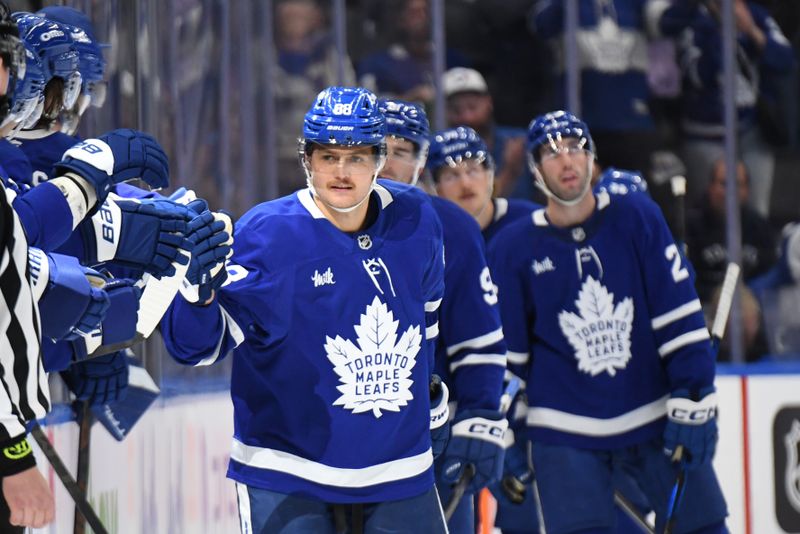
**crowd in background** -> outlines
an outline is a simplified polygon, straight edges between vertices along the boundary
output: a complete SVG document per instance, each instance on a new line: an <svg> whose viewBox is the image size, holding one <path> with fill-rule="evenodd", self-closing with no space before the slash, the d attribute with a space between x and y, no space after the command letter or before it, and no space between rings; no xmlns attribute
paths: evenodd
<svg viewBox="0 0 800 534"><path fill-rule="evenodd" d="M613 167L641 172L674 231L685 228L685 244L697 275L697 289L706 308L713 313L716 292L730 259L726 248L725 187L721 8L719 1L589 0L579 2L577 45L580 69L580 110L592 132L601 168ZM738 197L741 208L743 281L742 313L747 361L756 361L766 354L800 351L791 341L796 325L784 314L768 324L763 319L762 306L787 306L793 278L765 283L763 278L789 250L781 250L781 227L799 218L798 201L800 191L795 184L799 126L797 61L800 42L800 7L791 2L734 0L734 17L737 29L735 98L738 124ZM565 106L564 66L564 2L559 0L519 0L505 2L449 0L445 2L446 72L440 84L445 96L447 124L473 127L487 142L497 164L496 195L543 201L527 169L523 144L526 122L538 114ZM436 104L429 0L348 1L347 6L348 59L344 84L354 81L382 95L423 103L430 112ZM327 2L311 0L279 0L275 2L279 121L290 126L317 89L338 81ZM280 194L289 193L299 184L293 127L279 126ZM687 176L686 216L680 219L668 180L675 175ZM719 359L730 358L724 347ZM756 294L748 287L756 279Z"/></svg>
<svg viewBox="0 0 800 534"><path fill-rule="evenodd" d="M319 90L333 84L366 86L379 94L423 103L433 118L437 85L444 91L447 123L472 126L486 141L498 166L495 195L542 201L529 173L522 140L527 123L538 114L565 106L564 0L444 0L446 76L434 84L431 6L430 0L346 0L346 57L340 62L334 29L334 3L326 0L276 0L263 4L141 0L135 3L83 0L70 3L90 14L102 38L113 45L107 50L109 97L104 112L90 115L79 132L85 134L120 125L142 128L161 140L170 156L173 185L191 187L218 208L223 207L239 215L255 203L288 193L305 185L296 152L299 118ZM578 45L580 72L580 115L586 119L597 145L598 165L641 172L674 231L685 227L687 251L697 273L698 290L710 311L728 258L725 242L724 181L721 104L722 88L719 11L717 0L579 0ZM740 190L744 281L754 288L742 298L749 361L770 354L800 354L798 311L791 233L784 226L800 219L800 190L794 177L800 158L800 87L797 70L800 41L800 5L794 2L735 0L734 13L738 32L736 97L739 127ZM688 188L686 218L681 218L669 185L671 176L686 175ZM48 2L11 1L13 10L35 11ZM150 345L158 365L166 365L157 342Z"/></svg>

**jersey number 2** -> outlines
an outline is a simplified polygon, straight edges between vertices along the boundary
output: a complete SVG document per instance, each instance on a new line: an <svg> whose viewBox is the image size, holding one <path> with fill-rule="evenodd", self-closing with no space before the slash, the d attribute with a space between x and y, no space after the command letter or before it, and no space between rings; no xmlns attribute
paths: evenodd
<svg viewBox="0 0 800 534"><path fill-rule="evenodd" d="M665 255L666 259L672 262L671 273L673 278L676 283L681 281L689 277L688 270L684 267L682 267L682 258L676 244L670 244L665 250Z"/></svg>

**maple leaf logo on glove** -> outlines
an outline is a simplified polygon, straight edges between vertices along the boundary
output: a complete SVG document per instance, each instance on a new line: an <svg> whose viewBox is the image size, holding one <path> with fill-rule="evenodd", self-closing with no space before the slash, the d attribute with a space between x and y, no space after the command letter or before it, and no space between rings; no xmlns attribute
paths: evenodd
<svg viewBox="0 0 800 534"><path fill-rule="evenodd" d="M630 347L630 339L634 309L632 299L628 296L615 307L613 296L603 285L589 276L582 286L575 304L580 315L571 312L563 311L559 314L559 324L563 333L575 351L575 356L578 361L578 369L594 376L606 371L613 377L618 369L625 369L631 356Z"/></svg>
<svg viewBox="0 0 800 534"><path fill-rule="evenodd" d="M381 418L383 410L397 412L413 398L410 388L413 383L410 377L422 342L420 325L412 325L397 339L399 321L395 320L392 312L376 296L360 317L360 323L353 326L357 335L356 344L338 335L334 338L326 336L325 350L342 384L336 387L342 394L333 404L360 413L371 411L376 418Z"/></svg>

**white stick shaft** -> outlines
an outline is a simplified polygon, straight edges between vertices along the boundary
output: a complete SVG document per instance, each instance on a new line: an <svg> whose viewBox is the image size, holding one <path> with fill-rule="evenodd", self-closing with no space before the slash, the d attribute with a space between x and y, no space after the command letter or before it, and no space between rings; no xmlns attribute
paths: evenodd
<svg viewBox="0 0 800 534"><path fill-rule="evenodd" d="M726 272L722 287L714 320L711 331L712 337L722 340L724 333L731 308L736 286L740 272L740 266L734 263L729 263Z"/></svg>

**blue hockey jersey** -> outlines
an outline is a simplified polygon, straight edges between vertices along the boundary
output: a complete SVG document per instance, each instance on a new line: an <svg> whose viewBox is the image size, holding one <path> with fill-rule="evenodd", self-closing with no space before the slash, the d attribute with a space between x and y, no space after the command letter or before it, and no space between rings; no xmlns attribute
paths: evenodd
<svg viewBox="0 0 800 534"><path fill-rule="evenodd" d="M0 139L0 160L8 176L18 184L31 184L32 176L32 166L27 156L23 151L6 139Z"/></svg>
<svg viewBox="0 0 800 534"><path fill-rule="evenodd" d="M433 486L432 457L429 427L429 386L437 332L436 313L443 294L443 253L441 225L426 194L415 188L381 180L371 196L378 215L368 229L350 234L338 230L320 211L308 189L254 207L236 223L234 253L228 265L229 278L214 301L207 307L192 306L179 297L160 323L168 351L181 363L203 365L221 358L235 346L231 388L234 410L234 433L228 477L248 485L329 502L375 502L400 499L422 494Z"/></svg>
<svg viewBox="0 0 800 534"><path fill-rule="evenodd" d="M665 421L666 401L671 391L684 388L694 392L714 383L714 361L702 312L692 281L657 205L644 195L613 196L598 194L596 211L583 224L563 229L550 225L543 208L503 230L489 246L490 267L499 291L501 314L508 347L508 364L513 373L526 377L529 406L527 417L528 433L532 440L585 448L615 448L643 442L661 434Z"/></svg>
<svg viewBox="0 0 800 534"><path fill-rule="evenodd" d="M492 199L494 207L494 213L493 218L489 225L481 231L487 245L499 231L515 221L521 218L530 216L533 211L541 207L541 205L526 200L513 198L509 199L497 197Z"/></svg>
<svg viewBox="0 0 800 534"><path fill-rule="evenodd" d="M81 140L62 132L37 129L35 130L23 130L18 133L13 141L27 156L32 167L32 176L34 185L53 178L53 165L61 159L65 151Z"/></svg>
<svg viewBox="0 0 800 534"><path fill-rule="evenodd" d="M451 400L457 401L459 410L480 408L498 410L506 364L506 351L497 303L496 291L490 275L485 256L485 247L478 224L473 217L454 203L439 197L432 197L433 206L443 226L445 265L445 291L439 314L439 334L436 350L436 371L449 387Z"/></svg>
<svg viewBox="0 0 800 534"><path fill-rule="evenodd" d="M611 1L581 0L577 2L578 16L578 28L575 40L579 57L582 117L593 131L652 130L654 125L648 106L650 97L647 76L649 66L648 51L648 37L658 34L660 15L669 4L644 0L615 0ZM562 40L565 24L563 0L540 0L531 11L529 20L532 32L545 39L554 39L557 55L564 54ZM562 66L558 95L566 96L566 79ZM556 108L566 108L566 103L562 100L557 102Z"/></svg>

